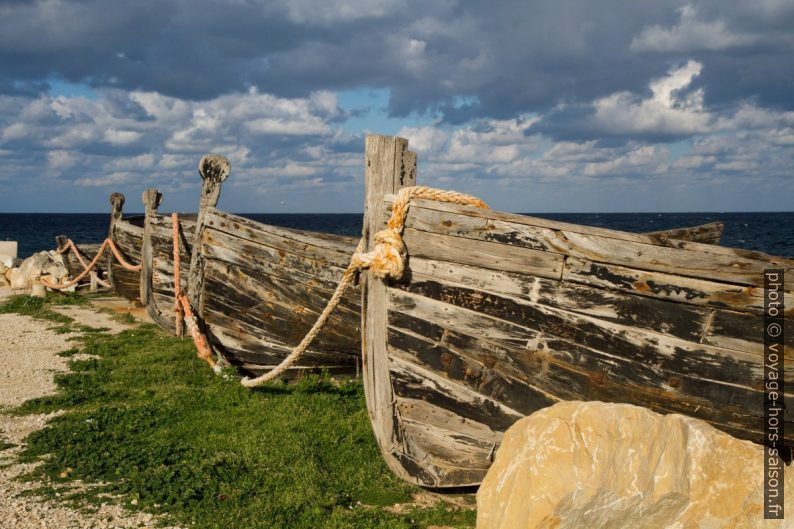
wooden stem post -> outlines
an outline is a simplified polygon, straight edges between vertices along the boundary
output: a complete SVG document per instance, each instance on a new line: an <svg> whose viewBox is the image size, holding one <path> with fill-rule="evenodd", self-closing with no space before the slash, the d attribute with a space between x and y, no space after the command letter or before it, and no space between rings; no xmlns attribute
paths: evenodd
<svg viewBox="0 0 794 529"><path fill-rule="evenodd" d="M57 251L62 251L68 244L68 236L63 234L55 237ZM80 272L76 270L71 266L70 260L68 258L68 254L64 251L64 257L63 261L65 265L69 278L75 275Z"/></svg>
<svg viewBox="0 0 794 529"><path fill-rule="evenodd" d="M125 202L125 196L121 193L115 192L110 195L109 200L112 207L108 233L108 238L115 241L115 229L116 225L121 219L123 206ZM108 256L106 261L107 279L111 285L115 285L113 277L112 264L113 266L113 257L111 252L108 252Z"/></svg>
<svg viewBox="0 0 794 529"><path fill-rule="evenodd" d="M145 210L145 215L141 256L140 289L140 301L147 309L151 306L153 265L152 226L152 222L162 201L162 195L157 189L151 188L143 192L142 199Z"/></svg>
<svg viewBox="0 0 794 529"><path fill-rule="evenodd" d="M191 306L201 322L204 315L202 297L205 264L202 254L202 242L207 213L210 209L215 208L219 199L222 184L230 174L231 164L225 156L210 154L203 156L199 163L199 173L203 180L195 231L194 245L191 258L187 290L187 296ZM218 354L218 366L228 365L222 356Z"/></svg>
<svg viewBox="0 0 794 529"><path fill-rule="evenodd" d="M368 270L362 274L362 355L367 405L374 433L387 464L399 475L409 479L404 469L395 458L395 448L400 444L399 433L394 429L396 409L389 371L386 341L387 315L387 285ZM365 156L365 207L363 227L363 236L366 241L366 251L372 251L374 234L385 227L384 195L396 193L403 187L416 185L416 154L408 150L407 139L378 135L370 135L366 137Z"/></svg>

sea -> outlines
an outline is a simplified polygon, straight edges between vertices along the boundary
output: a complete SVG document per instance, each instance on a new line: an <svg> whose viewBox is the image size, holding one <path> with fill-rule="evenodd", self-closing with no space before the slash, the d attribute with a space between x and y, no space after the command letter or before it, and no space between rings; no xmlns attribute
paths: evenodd
<svg viewBox="0 0 794 529"><path fill-rule="evenodd" d="M636 232L654 231L702 224L721 220L726 226L721 242L722 246L755 250L778 256L794 257L794 212L741 212L737 213L526 213L533 216L584 225ZM18 255L23 258L37 251L54 249L56 235L65 234L77 243L101 243L107 235L109 217L108 213L82 214L0 213L0 240L18 240ZM356 236L361 233L362 214L243 214L243 216L262 223L292 228Z"/></svg>

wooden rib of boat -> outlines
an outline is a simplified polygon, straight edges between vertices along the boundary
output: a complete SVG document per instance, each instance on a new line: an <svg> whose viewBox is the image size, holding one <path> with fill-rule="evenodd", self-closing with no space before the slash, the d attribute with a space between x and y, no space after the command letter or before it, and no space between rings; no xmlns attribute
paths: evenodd
<svg viewBox="0 0 794 529"><path fill-rule="evenodd" d="M114 242L124 258L131 264L138 265L141 261L141 250L143 238L143 216L123 216L122 211L125 200L124 194L119 193L112 193L110 197L112 208L108 236ZM108 283L116 294L132 302L140 302L140 272L127 270L116 261L109 251L106 266Z"/></svg>
<svg viewBox="0 0 794 529"><path fill-rule="evenodd" d="M403 237L408 255L405 277L394 282L377 279L369 272L362 274L363 369L368 409L376 439L391 470L408 481L430 487L454 487L480 484L506 429L521 417L561 400L593 400L632 403L663 413L680 413L702 419L735 436L758 442L763 441L763 270L775 268L794 274L794 260L757 252L571 224L425 200L411 202ZM363 233L370 250L374 234L384 227L396 191L414 183L406 161L407 140L371 135L366 142L366 207ZM785 374L793 375L794 299L789 285L784 292L786 308ZM786 446L794 446L794 400L785 393Z"/></svg>

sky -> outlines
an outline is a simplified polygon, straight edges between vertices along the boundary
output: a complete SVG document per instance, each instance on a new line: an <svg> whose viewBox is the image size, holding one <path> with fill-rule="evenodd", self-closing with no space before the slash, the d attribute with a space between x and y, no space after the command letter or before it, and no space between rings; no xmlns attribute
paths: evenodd
<svg viewBox="0 0 794 529"><path fill-rule="evenodd" d="M203 153L221 153L231 160L232 172L222 190L220 208L236 212L358 212L362 211L364 137L368 132L403 136L418 154L418 183L475 194L500 211L539 212L794 211L794 0L712 1L622 0L491 1L421 0L135 0L0 0L0 212L106 212L111 191L127 195L126 211L142 211L142 190L154 186L165 194L161 210L196 210L200 185L197 164Z"/></svg>

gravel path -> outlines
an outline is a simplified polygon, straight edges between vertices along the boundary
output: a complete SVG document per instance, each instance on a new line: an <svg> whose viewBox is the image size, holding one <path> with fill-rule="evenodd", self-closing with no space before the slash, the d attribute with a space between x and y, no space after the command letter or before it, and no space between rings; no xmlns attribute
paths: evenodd
<svg viewBox="0 0 794 529"><path fill-rule="evenodd" d="M130 513L117 505L105 504L95 513L86 513L52 502L30 496L19 497L20 493L33 489L36 485L15 481L15 477L30 471L35 465L16 463L16 455L21 449L20 444L29 433L43 427L51 415L36 415L21 417L11 417L1 413L4 408L15 406L29 399L54 393L56 388L53 379L53 373L67 370L67 360L58 356L58 352L73 347L67 335L51 332L49 323L14 314L0 314L0 438L13 443L16 447L0 451L0 529L97 529L153 527L154 516L144 513Z"/></svg>

